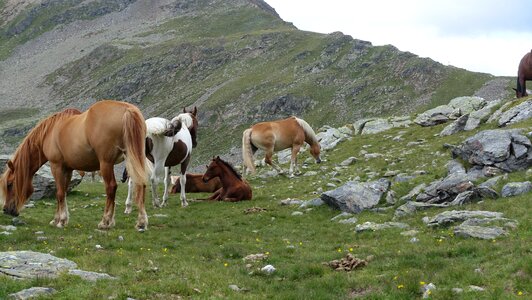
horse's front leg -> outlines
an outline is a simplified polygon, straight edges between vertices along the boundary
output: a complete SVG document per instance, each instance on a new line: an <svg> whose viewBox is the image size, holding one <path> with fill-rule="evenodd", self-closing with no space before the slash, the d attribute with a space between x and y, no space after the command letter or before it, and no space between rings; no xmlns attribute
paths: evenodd
<svg viewBox="0 0 532 300"><path fill-rule="evenodd" d="M300 150L301 145L294 145L292 148L291 155L291 159L290 168L289 172L291 177L295 176L294 175L294 171L295 171L295 175L299 175L301 173L298 166L297 161L297 157Z"/></svg>
<svg viewBox="0 0 532 300"><path fill-rule="evenodd" d="M126 208L125 209L124 213L126 214L130 214L132 210L132 204L133 188L134 184L131 178L129 178L128 181L128 192L127 197L125 203Z"/></svg>
<svg viewBox="0 0 532 300"><path fill-rule="evenodd" d="M151 178L150 181L151 190L152 196L152 201L153 207L161 207L157 192L157 182L155 178Z"/></svg>
<svg viewBox="0 0 532 300"><path fill-rule="evenodd" d="M115 224L114 216L115 208L115 200L117 185L115 177L112 163L100 163L101 176L102 176L104 182L106 193L106 204L104 209L104 213L101 221L98 225L98 229L108 229L112 228Z"/></svg>
<svg viewBox="0 0 532 300"><path fill-rule="evenodd" d="M54 218L50 223L50 225L53 225L59 228L62 228L68 224L69 219L69 215L68 208L66 200L66 193L68 185L70 182L72 174L72 170L66 170L60 165L55 164L51 164L51 171L56 183L56 194L57 206Z"/></svg>
<svg viewBox="0 0 532 300"><path fill-rule="evenodd" d="M186 171L190 160L190 156L186 156L188 157L181 163L180 168L181 173L180 180L180 186L181 188L180 195L182 206L183 207L187 207L188 203L186 197Z"/></svg>
<svg viewBox="0 0 532 300"><path fill-rule="evenodd" d="M169 196L169 189L171 181L170 174L170 168L165 166L164 188L163 198L161 206L166 206Z"/></svg>

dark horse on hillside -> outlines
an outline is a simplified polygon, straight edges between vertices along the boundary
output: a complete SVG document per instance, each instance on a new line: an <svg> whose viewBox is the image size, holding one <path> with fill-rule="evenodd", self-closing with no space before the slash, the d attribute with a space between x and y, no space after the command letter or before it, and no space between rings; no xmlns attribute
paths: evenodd
<svg viewBox="0 0 532 300"><path fill-rule="evenodd" d="M524 55L519 64L518 69L517 84L517 88L515 89L517 98L524 97L528 95L526 91L526 80L532 80L532 50Z"/></svg>

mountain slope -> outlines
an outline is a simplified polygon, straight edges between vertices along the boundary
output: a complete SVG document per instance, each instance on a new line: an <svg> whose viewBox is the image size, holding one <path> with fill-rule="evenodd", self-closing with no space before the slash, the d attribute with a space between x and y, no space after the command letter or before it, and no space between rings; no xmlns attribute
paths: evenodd
<svg viewBox="0 0 532 300"><path fill-rule="evenodd" d="M98 1L64 0L60 1L42 1L24 6L15 16L6 13L11 1L3 1L2 8L0 63L0 102L7 116L24 114L25 119L10 117L0 122L4 151L9 152L37 119L68 106L84 109L99 98L120 99L137 104L147 117L158 115L171 118L185 106L197 105L200 112L199 158L222 153L239 144L241 130L253 122L294 115L302 116L316 128L324 124L339 125L369 116L406 114L443 103L456 96L472 94L493 76L442 65L429 59L400 51L392 46L373 46L368 42L355 39L337 32L327 35L301 31L279 18L274 9L261 0L201 1L158 0L149 2L126 0Z"/></svg>

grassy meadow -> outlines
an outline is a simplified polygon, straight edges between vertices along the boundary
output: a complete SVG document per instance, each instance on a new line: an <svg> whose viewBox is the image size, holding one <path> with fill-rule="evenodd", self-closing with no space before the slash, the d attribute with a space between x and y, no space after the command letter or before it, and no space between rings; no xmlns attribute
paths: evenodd
<svg viewBox="0 0 532 300"><path fill-rule="evenodd" d="M288 198L306 200L318 197L317 189L329 190L327 183L342 184L331 180L332 171L342 183L359 176L364 182L373 171L381 175L388 170L398 170L410 174L418 170L427 172L406 183L393 183L392 188L399 198L421 182L429 182L446 175L445 163L450 159L450 152L441 146L445 143L458 143L473 133L463 133L443 138L434 136L442 130L444 125L430 128L411 127L391 130L381 134L354 137L323 155L324 161L321 165L305 163L303 171L318 171L316 176L248 178L253 188L254 200L234 203L192 201L187 209L180 207L179 195L172 195L169 206L161 209L151 208L151 194L146 199L149 218L149 229L143 233L135 231L136 210L130 215L123 215L127 186L120 183L117 194L116 227L108 231L96 230L104 209L103 183L82 182L68 197L70 223L65 229L58 229L48 225L55 211L55 199L35 201L35 207L23 210L20 217L26 224L17 227L11 236L0 235L0 251L17 250L30 250L48 253L75 261L82 270L108 273L118 279L87 282L75 276L63 275L56 279L12 280L0 275L0 299L25 288L36 286L54 287L58 292L49 299L180 299L184 298L275 299L405 299L420 298L422 284L434 283L437 288L430 297L434 299L499 299L528 298L532 292L531 217L531 194L509 198L489 199L454 209L488 210L504 212L506 218L518 220L519 226L505 237L488 241L454 236L452 228L427 228L421 218L442 213L443 209L430 209L400 220L418 231L416 243L410 242L411 237L401 235L402 229L391 229L373 232L354 233L354 225L342 224L329 220L340 212L324 206L307 209L280 205L280 201ZM371 258L367 266L350 272L335 271L323 263L345 257L349 252L361 259ZM380 212L364 212L357 216L359 224L367 221L382 222L392 220L394 208ZM337 165L351 155L359 158L356 163L344 169L334 170ZM506 181L522 181L532 179L524 171L511 174ZM257 253L267 254L267 260L247 263L242 258ZM361 150L384 155L378 158L364 160ZM269 263L277 270L268 276L259 270ZM11 225L11 217L1 215L0 224ZM45 241L37 241L36 231L44 231ZM484 288L483 292L469 291L470 284ZM204 198L207 194L188 194L189 199ZM453 294L452 287L465 289L462 294ZM306 151L300 155L300 163L310 157ZM420 146L405 146L411 141L422 141ZM254 206L265 210L245 213ZM396 142L391 139L400 134L404 141ZM237 285L241 291L230 290L229 285ZM303 215L291 215L295 211L302 211ZM530 128L532 123L518 125ZM262 167L259 172L270 170Z"/></svg>

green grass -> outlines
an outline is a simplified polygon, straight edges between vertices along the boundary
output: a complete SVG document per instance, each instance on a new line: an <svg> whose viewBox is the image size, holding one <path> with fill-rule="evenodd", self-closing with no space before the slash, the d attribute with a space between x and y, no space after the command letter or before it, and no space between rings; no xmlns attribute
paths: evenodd
<svg viewBox="0 0 532 300"><path fill-rule="evenodd" d="M473 209L505 212L505 217L517 220L520 224L505 237L491 241L461 238L453 235L452 227L432 229L422 224L421 217L437 215L444 210L431 209L400 220L419 230L417 243L409 242L410 238L399 234L402 230L396 229L374 232L355 233L352 226L329 221L340 212L325 206L304 210L301 216L290 215L298 208L278 205L285 198L314 199L318 188L326 189L335 166L349 156L356 156L360 161L335 175L343 182L358 176L363 180L370 180L367 170L382 174L388 170L400 170L406 173L422 170L427 172L408 183L393 183L392 188L399 198L420 182L429 182L446 175L444 164L451 158L449 152L442 147L443 143L458 143L475 132L441 138L435 136L445 125L428 128L412 127L392 130L376 135L356 136L323 155L323 164L304 164L303 171L318 171L316 176L249 178L255 199L238 203L228 203L192 201L187 209L180 208L178 195L172 195L169 206L162 209L152 209L149 195L146 200L150 223L148 232L135 232L136 210L130 216L123 214L126 185L119 185L117 196L116 227L106 232L95 230L104 208L103 187L101 183L84 182L69 195L70 223L64 230L49 226L55 209L55 200L51 199L36 202L36 207L23 210L21 217L26 223L9 236L0 235L0 251L15 250L31 250L48 253L75 261L80 269L107 273L119 279L88 283L74 276L63 275L56 279L42 279L22 281L0 277L0 298L35 285L53 287L59 292L49 299L173 299L178 297L195 298L266 299L348 299L360 295L373 299L410 299L421 297L420 282L436 284L433 299L527 298L531 292L532 256L530 250L532 236L530 214L532 202L530 194L511 198L489 199L455 209ZM360 258L373 257L367 267L348 273L334 271L322 263L344 257L349 252ZM357 216L359 224L367 221L382 222L392 220L393 209L382 213L364 212ZM247 266L242 257L257 253L268 253L267 260ZM523 170L509 175L508 181L532 180ZM258 269L271 263L277 270L273 275L263 275ZM382 157L364 161L361 151L382 153ZM264 212L249 214L243 212L250 207L264 207ZM421 139L426 140L423 146L406 147L406 143ZM483 287L487 290L481 293L468 291L469 284ZM37 242L35 231L44 231L48 240ZM464 293L456 297L450 290L456 287L465 289ZM233 283L246 292L234 292L227 287ZM205 194L188 194L189 199L204 198ZM0 224L9 224L12 220L3 214ZM309 158L308 151L300 154L300 163ZM390 138L401 134L405 141L395 142ZM522 127L532 126L529 122L518 124ZM490 128L494 125L484 125L480 130ZM103 246L102 251L95 248L96 244Z"/></svg>

